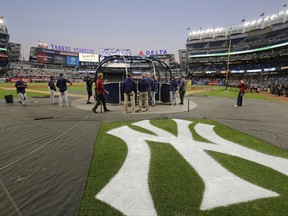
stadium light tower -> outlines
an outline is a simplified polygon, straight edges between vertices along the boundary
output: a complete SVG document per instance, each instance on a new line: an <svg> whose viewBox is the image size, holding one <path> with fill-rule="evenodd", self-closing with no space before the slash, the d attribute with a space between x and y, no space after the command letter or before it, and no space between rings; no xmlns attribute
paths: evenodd
<svg viewBox="0 0 288 216"><path fill-rule="evenodd" d="M4 22L4 17L2 16L0 16L0 24L3 24Z"/></svg>

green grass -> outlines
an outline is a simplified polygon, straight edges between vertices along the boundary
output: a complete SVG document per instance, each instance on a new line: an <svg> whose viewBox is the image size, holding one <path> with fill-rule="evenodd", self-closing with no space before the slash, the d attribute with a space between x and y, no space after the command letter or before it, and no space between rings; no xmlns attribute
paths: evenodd
<svg viewBox="0 0 288 216"><path fill-rule="evenodd" d="M0 85L0 95L0 99L4 99L5 95L13 95L13 98L18 98L18 96L16 92L16 88L12 90L5 90L1 88L2 85ZM43 97L49 95L49 93L47 89L47 94L40 93L34 92L26 92L28 97Z"/></svg>
<svg viewBox="0 0 288 216"><path fill-rule="evenodd" d="M93 156L93 160L90 166L89 176L88 176L86 188L84 195L84 200L81 205L80 215L97 215L97 212L103 215L122 215L118 211L95 199L95 196L105 185L117 172L123 163L127 154L127 148L124 142L116 137L105 133L111 129L111 124L117 127L128 124L126 123L104 123L101 127L97 136L97 144L95 148Z"/></svg>
<svg viewBox="0 0 288 216"><path fill-rule="evenodd" d="M238 89L236 88L228 88L227 92L226 90L225 92L225 87L217 86L213 87L213 91L211 86L203 86L204 91L200 92L193 91L194 87L192 89L191 85L188 85L186 95L193 94L191 95L211 96L222 97L233 98L237 98L238 93ZM49 94L47 87L47 83L28 83L28 89L38 90L43 91L47 92L45 93L41 93L27 92L28 97L38 97L50 95ZM13 97L17 97L16 91L14 85L16 84L12 83L0 83L0 99L3 99L5 95L13 94ZM86 95L86 87L84 82L82 83L73 83L73 85L69 87L69 93L72 94L82 94ZM256 93L247 93L243 96L247 99L269 100L274 100L263 95ZM13 88L13 90L4 90L3 87L5 88L6 87Z"/></svg>
<svg viewBox="0 0 288 216"><path fill-rule="evenodd" d="M47 83L28 83L28 87L26 93L28 97L42 97L49 96L50 94L48 90ZM0 83L0 99L3 99L5 95L13 95L13 98L17 98L18 96L16 92L15 83ZM85 83L73 83L73 85L69 87L68 87L70 95L71 94L82 94L86 95L86 87ZM32 90L44 91L46 93L30 92L29 93L30 88ZM10 89L8 90L2 88L4 88L11 88L11 91Z"/></svg>
<svg viewBox="0 0 288 216"><path fill-rule="evenodd" d="M272 190L280 194L279 197L260 199L248 202L202 211L200 209L204 188L204 184L201 178L198 174L178 152L170 145L149 141L148 143L151 153L151 157L149 175L149 187L157 214L165 216L174 215L182 216L197 215L202 216L243 215L256 216L276 215L274 216L288 215L288 188L287 184L288 180L287 176L264 166L233 156L215 152L207 151L207 153L227 169L242 178L261 187ZM96 199L95 196L109 181L118 171L124 162L127 155L128 150L125 143L120 139L105 132L124 125L130 126L133 122L104 123L99 130L87 181L79 213L80 216L101 215L123 215L118 211ZM193 119L190 128L194 139L200 141L205 142L207 141L195 133L194 126L198 123L203 123L215 125L214 131L222 137L228 140L267 154L278 156L288 159L288 152L250 136L236 131L210 120L203 120ZM161 128L175 135L178 133L177 126L174 121L167 119L150 120L154 126ZM146 129L138 128L132 125L131 128L145 133L149 133Z"/></svg>
<svg viewBox="0 0 288 216"><path fill-rule="evenodd" d="M226 90L225 91L225 87L219 86L214 86L213 88L209 86L205 86L205 89L203 86L203 91L199 92L193 91L193 87L192 89L191 86L188 86L187 89L187 94L197 95L206 96L227 97L225 98L237 98L238 94L238 88L230 88L230 87ZM272 99L258 93L252 93L248 92L243 96L247 99L269 100L273 100Z"/></svg>
<svg viewBox="0 0 288 216"><path fill-rule="evenodd" d="M190 165L183 158L171 145L149 142L149 146L151 150L151 162L149 184L154 203L155 208L159 216L160 215L194 215L199 213L199 210L202 199L202 193L195 193L195 191L204 191L204 184L200 177L194 169L191 169Z"/></svg>

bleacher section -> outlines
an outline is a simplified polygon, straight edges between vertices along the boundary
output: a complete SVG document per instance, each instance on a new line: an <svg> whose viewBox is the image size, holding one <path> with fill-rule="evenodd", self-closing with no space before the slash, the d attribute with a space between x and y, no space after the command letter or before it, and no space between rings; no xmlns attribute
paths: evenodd
<svg viewBox="0 0 288 216"><path fill-rule="evenodd" d="M79 71L74 68L62 68L58 65L45 65L47 66L32 63L28 61L23 61L19 62L15 62L11 63L9 70L6 72L6 76L13 77L17 77L21 74L26 74L37 75L41 74L50 76L59 77L60 73L62 73L68 78L73 80L73 82L79 82L83 81L86 74L84 73L79 73Z"/></svg>
<svg viewBox="0 0 288 216"><path fill-rule="evenodd" d="M205 77L214 76L222 77L226 76L228 67L229 76L232 76L238 73L248 76L269 76L270 74L283 73L288 73L288 21L288 13L283 14L286 18L279 22L272 21L268 19L263 20L262 28L257 27L254 28L243 25L242 30L239 26L237 31L229 30L229 28L225 29L225 34L218 37L216 33L211 34L210 31L206 35L205 31L189 36L186 45L186 51L188 70L191 76ZM267 22L274 23L268 26ZM215 38L210 36L214 34Z"/></svg>

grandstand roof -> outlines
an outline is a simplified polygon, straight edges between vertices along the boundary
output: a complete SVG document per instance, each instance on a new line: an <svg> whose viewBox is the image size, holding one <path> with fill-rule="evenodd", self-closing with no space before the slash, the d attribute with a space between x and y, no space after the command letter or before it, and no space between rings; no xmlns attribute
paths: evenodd
<svg viewBox="0 0 288 216"><path fill-rule="evenodd" d="M225 28L221 28L205 29L207 30L201 29L197 31L191 31L188 36L187 42L194 40L197 40L209 38L223 37L236 34L243 34L251 31L265 29L263 28L279 25L277 24L282 24L287 22L288 18L288 10L284 11L280 11L278 14L274 14L266 17L262 16L258 19L252 20L253 21L248 21L242 20L241 24Z"/></svg>

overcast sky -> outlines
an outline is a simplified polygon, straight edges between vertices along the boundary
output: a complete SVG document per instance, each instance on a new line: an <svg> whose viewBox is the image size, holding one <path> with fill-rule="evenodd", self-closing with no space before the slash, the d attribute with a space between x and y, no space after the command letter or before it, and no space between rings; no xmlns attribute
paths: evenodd
<svg viewBox="0 0 288 216"><path fill-rule="evenodd" d="M287 8L282 7L288 2L288 0L141 0L101 0L51 0L47 1L39 0L0 0L0 16L4 16L4 20L10 33L10 41L22 44L22 54L28 59L30 47L37 46L38 41L45 41L51 49L51 44L55 44L81 48L94 49L97 54L100 48L127 48L131 49L133 55L137 55L141 51L145 52L148 50L166 50L168 54L175 54L177 62L178 60L178 49L184 49L188 33L187 28L190 27L190 30L196 30L217 27L229 27L235 25L240 24L243 19L247 21L260 18L260 13L265 13L265 16L275 14Z"/></svg>

